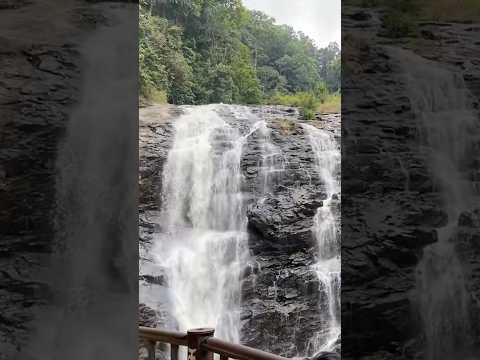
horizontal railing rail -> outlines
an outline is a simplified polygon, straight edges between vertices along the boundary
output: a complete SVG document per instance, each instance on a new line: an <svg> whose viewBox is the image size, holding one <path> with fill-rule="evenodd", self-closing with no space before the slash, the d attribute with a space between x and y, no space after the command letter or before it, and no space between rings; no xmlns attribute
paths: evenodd
<svg viewBox="0 0 480 360"><path fill-rule="evenodd" d="M219 354L221 359L224 360L230 358L238 360L285 360L286 358L266 352L253 348L242 345L229 343L213 337L205 340L202 347L211 352Z"/></svg>
<svg viewBox="0 0 480 360"><path fill-rule="evenodd" d="M287 360L287 358L276 355L243 345L230 343L214 337L214 329L206 328L189 330L185 333L154 328L140 327L139 334L148 352L147 360L155 360L157 343L163 343L170 344L170 356L171 360L178 360L179 352L179 346L184 346L188 348L188 359L182 360L212 360L214 353L219 355L221 360L235 359L236 360Z"/></svg>
<svg viewBox="0 0 480 360"><path fill-rule="evenodd" d="M187 337L187 333L178 332L174 331L164 330L156 328L139 327L140 337L147 340L165 343L173 344L179 346L188 346Z"/></svg>

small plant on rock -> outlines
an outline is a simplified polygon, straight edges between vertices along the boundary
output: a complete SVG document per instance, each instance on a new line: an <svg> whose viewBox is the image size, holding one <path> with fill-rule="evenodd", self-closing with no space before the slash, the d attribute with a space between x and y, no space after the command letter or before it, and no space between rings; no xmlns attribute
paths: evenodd
<svg viewBox="0 0 480 360"><path fill-rule="evenodd" d="M291 133L295 128L295 124L292 120L283 118L279 119L278 118L280 128L282 133L282 134L287 135Z"/></svg>

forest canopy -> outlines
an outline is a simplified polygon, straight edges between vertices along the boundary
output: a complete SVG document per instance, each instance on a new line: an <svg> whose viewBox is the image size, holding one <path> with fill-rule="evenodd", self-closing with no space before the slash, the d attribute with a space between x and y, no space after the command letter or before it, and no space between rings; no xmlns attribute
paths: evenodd
<svg viewBox="0 0 480 360"><path fill-rule="evenodd" d="M277 25L274 19L261 12L248 10L240 0L140 0L139 52L140 72L140 96L151 101L179 104L230 103L250 104L277 103L300 102L304 99L316 103L324 102L331 94L340 94L340 50L338 44L332 42L327 48L318 48L308 36L285 25Z"/></svg>

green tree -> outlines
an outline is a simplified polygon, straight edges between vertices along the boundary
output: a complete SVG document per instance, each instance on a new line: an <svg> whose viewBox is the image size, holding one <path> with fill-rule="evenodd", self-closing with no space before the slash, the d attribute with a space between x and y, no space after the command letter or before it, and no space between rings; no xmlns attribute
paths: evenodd
<svg viewBox="0 0 480 360"><path fill-rule="evenodd" d="M256 73L252 65L251 56L248 47L242 44L238 55L232 65L234 83L238 89L238 96L235 100L240 103L253 104L257 104L261 102L262 96L260 84L256 76Z"/></svg>
<svg viewBox="0 0 480 360"><path fill-rule="evenodd" d="M153 98L157 92L165 93L169 101L176 104L191 103L194 99L191 89L192 85L192 70L184 55L182 39L182 29L175 25L170 25L167 19L152 15L150 3L145 1L141 3L139 18L139 65L140 95L145 98Z"/></svg>
<svg viewBox="0 0 480 360"><path fill-rule="evenodd" d="M286 92L287 79L277 71L278 70L271 66L262 66L257 69L257 76L261 83L262 87L263 94L268 97L278 93L282 93Z"/></svg>
<svg viewBox="0 0 480 360"><path fill-rule="evenodd" d="M247 10L240 0L140 0L140 30L139 51L141 96L146 97L159 92L165 95L170 103L181 104L185 103L198 104L213 102L256 104L279 95L292 95L292 100L299 92L297 104L306 104L304 108L312 108L313 102L322 100L327 92L340 91L340 51L337 44L330 44L326 49L318 49L312 39L288 26L276 24L274 19L261 12Z"/></svg>
<svg viewBox="0 0 480 360"><path fill-rule="evenodd" d="M237 97L238 90L234 82L232 69L228 65L222 64L218 64L211 73L211 83L212 91L210 95L210 103L233 103L235 98Z"/></svg>
<svg viewBox="0 0 480 360"><path fill-rule="evenodd" d="M328 89L333 92L338 91L341 85L341 56L340 49L337 43L331 43L325 48L319 49L317 53L317 61L319 68L319 72L320 76L327 84Z"/></svg>

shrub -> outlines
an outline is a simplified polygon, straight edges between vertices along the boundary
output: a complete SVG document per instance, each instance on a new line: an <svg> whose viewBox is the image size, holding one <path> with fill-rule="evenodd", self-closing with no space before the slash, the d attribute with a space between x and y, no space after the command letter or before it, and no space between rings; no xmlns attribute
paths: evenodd
<svg viewBox="0 0 480 360"><path fill-rule="evenodd" d="M320 100L313 93L307 92L298 92L300 93L292 94L276 95L266 101L269 104L273 104L289 106L298 107L300 108L300 112L302 116L305 120L310 120L315 117L315 113L320 102Z"/></svg>
<svg viewBox="0 0 480 360"><path fill-rule="evenodd" d="M150 91L146 94L145 95L145 99L149 102L157 104L167 104L168 100L167 93L163 90L154 89L150 89Z"/></svg>

